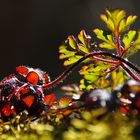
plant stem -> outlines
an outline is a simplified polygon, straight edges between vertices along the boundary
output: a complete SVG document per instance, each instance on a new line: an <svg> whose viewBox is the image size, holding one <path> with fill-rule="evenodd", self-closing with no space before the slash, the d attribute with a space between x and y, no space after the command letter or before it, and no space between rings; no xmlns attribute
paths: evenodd
<svg viewBox="0 0 140 140"><path fill-rule="evenodd" d="M93 55L93 60L94 58L97 62L97 60L100 61L110 63L116 65L117 65L121 62L118 61L110 60L98 57L94 56Z"/></svg>
<svg viewBox="0 0 140 140"><path fill-rule="evenodd" d="M94 52L87 55L86 57L91 57L93 55L100 55L109 56L118 60L121 62L125 63L127 65L134 70L139 74L140 74L140 69L130 62L120 57L115 55L116 54L112 54L104 51L100 51L98 52Z"/></svg>
<svg viewBox="0 0 140 140"><path fill-rule="evenodd" d="M117 42L116 43L118 56L120 56L121 58L122 54L120 41L120 37L119 32L117 36L116 35Z"/></svg>
<svg viewBox="0 0 140 140"><path fill-rule="evenodd" d="M140 77L137 75L130 69L125 65L122 63L120 64L123 69L128 72L129 75L137 81L139 81L140 83Z"/></svg>
<svg viewBox="0 0 140 140"><path fill-rule="evenodd" d="M119 60L120 64L118 64L119 66L122 62L123 63L131 68L139 74L140 74L140 69L138 68L134 65L128 61L120 57L115 55L116 54L112 54L104 51L96 51L98 52L94 52L87 54L80 59L70 67L64 72L54 80L47 84L43 86L43 88L44 90L50 88L50 87L55 85L62 81L71 71L83 61L88 58L95 56L108 56L113 58ZM129 69L128 69L123 66L124 70L125 69L135 80L136 78L133 74L129 72Z"/></svg>

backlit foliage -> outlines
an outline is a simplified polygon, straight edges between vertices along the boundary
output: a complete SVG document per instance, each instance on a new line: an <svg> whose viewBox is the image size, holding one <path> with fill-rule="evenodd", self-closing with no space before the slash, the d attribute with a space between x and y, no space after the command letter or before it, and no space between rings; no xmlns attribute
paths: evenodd
<svg viewBox="0 0 140 140"><path fill-rule="evenodd" d="M131 15L127 17L125 12L126 11L117 9L118 10L110 10L106 9L106 14L101 14L100 17L105 23L107 27L108 32L105 30L97 28L93 29L93 31L99 40L102 42L94 46L91 43L91 37L88 35L86 35L85 31L82 30L78 36L79 37L70 36L66 39L64 43L60 46L59 51L60 55L60 59L65 59L64 64L65 66L70 65L74 63L86 54L94 52L98 52L99 48L102 48L106 50L113 50L112 54L113 53L122 58L125 58L137 52L140 47L139 36L140 38L140 33L134 30L129 30L131 24L136 20L137 16L133 16ZM80 75L83 75L83 78L80 83L81 83L80 88L89 90L95 87L95 82L98 88L97 83L102 83L102 81L106 81L105 79L109 77L110 72L114 71L121 65L122 68L126 70L126 69L124 65L122 66L120 61L117 61L108 56L103 55L101 56L94 56L93 54L93 56L87 59L86 58L86 62L90 62L91 64L83 66L81 70L79 71ZM131 75L131 72L127 72Z"/></svg>

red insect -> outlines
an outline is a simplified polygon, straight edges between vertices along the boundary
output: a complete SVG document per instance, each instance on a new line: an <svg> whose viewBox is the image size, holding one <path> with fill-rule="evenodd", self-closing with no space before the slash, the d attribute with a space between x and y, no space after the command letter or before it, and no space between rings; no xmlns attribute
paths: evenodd
<svg viewBox="0 0 140 140"><path fill-rule="evenodd" d="M45 99L47 104L47 99L45 95L44 97L44 90L50 87L53 84L51 84L49 76L43 71L39 69L35 69L24 66L18 66L16 69L16 73L14 74L12 74L5 78L0 82L0 116L4 119L6 119L14 115L14 114L18 114L24 112L25 110L28 114L29 115L33 115L37 116L46 108Z"/></svg>

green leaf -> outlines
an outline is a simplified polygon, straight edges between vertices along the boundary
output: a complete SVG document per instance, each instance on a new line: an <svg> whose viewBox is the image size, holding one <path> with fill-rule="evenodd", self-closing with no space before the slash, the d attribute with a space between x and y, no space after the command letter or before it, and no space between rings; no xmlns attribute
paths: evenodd
<svg viewBox="0 0 140 140"><path fill-rule="evenodd" d="M75 38L73 37L75 36L69 36L68 39L69 44L71 47L72 48L75 50L76 48L77 50L77 43Z"/></svg>
<svg viewBox="0 0 140 140"><path fill-rule="evenodd" d="M128 49L131 45L134 38L136 34L136 31L132 30L131 30L126 34L125 34L122 40L122 41L124 44L124 49Z"/></svg>
<svg viewBox="0 0 140 140"><path fill-rule="evenodd" d="M133 16L131 15L126 18L126 12L123 10L118 9L112 10L106 9L106 11L107 15L103 14L100 15L100 17L106 24L108 29L115 33L116 36L118 36L118 34L127 30L128 30L128 29L132 23L136 20L137 16Z"/></svg>
<svg viewBox="0 0 140 140"><path fill-rule="evenodd" d="M76 52L74 52L66 51L65 54L61 54L59 55L59 59L63 59L67 58L72 57L74 56Z"/></svg>
<svg viewBox="0 0 140 140"><path fill-rule="evenodd" d="M112 82L111 86L112 86L113 89L123 84L124 84L125 81L128 80L128 76L124 73L122 69L118 69L114 71L113 71L111 76Z"/></svg>
<svg viewBox="0 0 140 140"><path fill-rule="evenodd" d="M138 31L137 39L133 42L133 46L138 49L140 49L140 31Z"/></svg>
<svg viewBox="0 0 140 140"><path fill-rule="evenodd" d="M80 82L80 87L79 85L80 90L85 91L89 91L94 88L93 83L89 84L85 79L81 79Z"/></svg>
<svg viewBox="0 0 140 140"><path fill-rule="evenodd" d="M74 36L68 36L68 37L64 42L59 48L59 54L60 52L59 58L61 59L65 59L64 64L64 66L67 66L75 63L76 62L86 54L91 52L92 50L90 44L91 37L90 36L86 34L84 30L83 30L77 35L79 36L75 38ZM88 59L85 62L90 60Z"/></svg>
<svg viewBox="0 0 140 140"><path fill-rule="evenodd" d="M140 48L140 31L137 32L137 36L136 40L132 41L131 44L131 45L127 50L124 56L124 57L128 57L132 55L137 52ZM134 34L134 33L133 32L133 34Z"/></svg>
<svg viewBox="0 0 140 140"><path fill-rule="evenodd" d="M61 98L59 101L59 106L62 108L68 107L71 102L72 102L72 98Z"/></svg>
<svg viewBox="0 0 140 140"><path fill-rule="evenodd" d="M92 83L98 80L99 79L99 75L93 74L88 74L83 77L89 82L87 83Z"/></svg>
<svg viewBox="0 0 140 140"><path fill-rule="evenodd" d="M68 60L67 59L64 63L64 66L70 65L75 63L76 62L81 58L83 57L79 55L74 55L76 56L69 57Z"/></svg>
<svg viewBox="0 0 140 140"><path fill-rule="evenodd" d="M114 49L114 48L111 44L104 42L98 45L102 48L109 49Z"/></svg>
<svg viewBox="0 0 140 140"><path fill-rule="evenodd" d="M89 91L89 89L94 89L92 88L96 86L95 85L97 86L98 84L98 88L101 84L100 81L103 80L105 80L106 75L106 71L111 67L111 65L106 63L100 62L95 63L97 64L90 64L87 66L83 66L81 70L79 71L80 75L83 75L83 79L80 82L80 89L87 90ZM106 85L107 87L107 83L106 81Z"/></svg>
<svg viewBox="0 0 140 140"><path fill-rule="evenodd" d="M114 31L114 25L112 20L105 15L103 14L101 14L100 17L107 25L107 28L112 31Z"/></svg>
<svg viewBox="0 0 140 140"><path fill-rule="evenodd" d="M123 32L129 29L130 26L133 22L134 24L135 19L136 21L137 16L131 16L133 15L127 17L129 18L125 19L124 19L120 21L119 32Z"/></svg>
<svg viewBox="0 0 140 140"><path fill-rule="evenodd" d="M81 70L79 71L81 75L85 75L91 73L99 74L99 73L103 74L103 72L109 68L110 68L111 65L103 62L98 62L95 64L90 64L87 66L83 66Z"/></svg>
<svg viewBox="0 0 140 140"><path fill-rule="evenodd" d="M79 88L83 91L92 91L90 90L96 88L105 89L106 88L110 90L110 88L112 84L109 80L105 79L105 77L101 77L100 79L94 81L94 79L92 82L87 80L88 79L82 79L80 80L80 84Z"/></svg>
<svg viewBox="0 0 140 140"><path fill-rule="evenodd" d="M106 24L108 28L109 29L113 32L116 31L119 25L120 21L124 18L126 14L124 10L114 9L116 10L110 10L106 9L107 16L103 14L101 14L100 18L101 16L101 18Z"/></svg>
<svg viewBox="0 0 140 140"><path fill-rule="evenodd" d="M86 54L89 53L89 49L82 44L78 44L78 47L80 51Z"/></svg>
<svg viewBox="0 0 140 140"><path fill-rule="evenodd" d="M89 41L91 40L91 36L87 35L86 34L84 30L80 31L80 33L78 34L78 38L85 47L89 45Z"/></svg>
<svg viewBox="0 0 140 140"><path fill-rule="evenodd" d="M103 30L97 28L92 31L96 34L97 38L102 40L106 42L107 42L107 40L105 36L103 34Z"/></svg>
<svg viewBox="0 0 140 140"><path fill-rule="evenodd" d="M112 38L114 37L111 35L107 35L107 37L104 36L104 31L100 29L96 28L98 29L94 29L93 32L96 34L97 38L98 38L104 41L105 42L103 42L98 45L102 48L111 49L115 49L116 47L116 46Z"/></svg>

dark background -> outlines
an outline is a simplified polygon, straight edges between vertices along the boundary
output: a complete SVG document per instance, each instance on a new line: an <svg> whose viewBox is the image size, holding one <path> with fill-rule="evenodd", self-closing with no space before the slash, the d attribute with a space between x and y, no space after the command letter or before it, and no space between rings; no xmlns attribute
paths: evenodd
<svg viewBox="0 0 140 140"><path fill-rule="evenodd" d="M0 65L0 76L1 78L13 72L14 72L16 66L21 65L25 65L33 67L38 67L46 71L53 79L63 72L66 69L62 66L62 62L58 58L58 48L61 43L65 40L67 36L72 34L77 35L81 29L85 29L87 33L92 35L92 29L98 27L103 27L103 22L99 19L99 14L104 12L105 7L114 8L120 8L126 10L127 14L137 15L140 17L140 10L139 6L140 4L139 0L22 0L5 0L0 2ZM66 82L70 84L73 78L77 80L78 73L76 71L70 75ZM133 57L132 61L140 66L139 55L140 53L137 53L137 57ZM134 25L136 29L140 29L140 19L139 17Z"/></svg>

